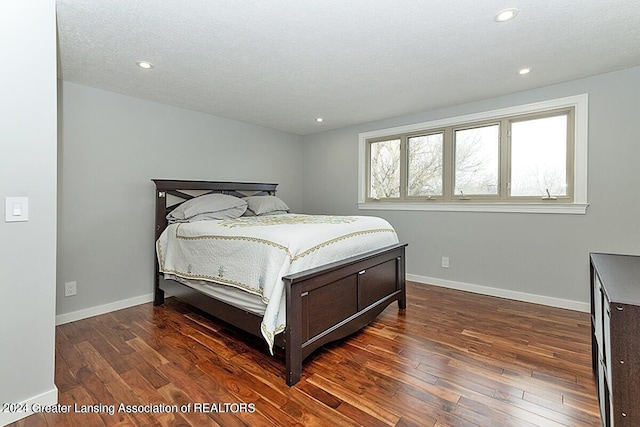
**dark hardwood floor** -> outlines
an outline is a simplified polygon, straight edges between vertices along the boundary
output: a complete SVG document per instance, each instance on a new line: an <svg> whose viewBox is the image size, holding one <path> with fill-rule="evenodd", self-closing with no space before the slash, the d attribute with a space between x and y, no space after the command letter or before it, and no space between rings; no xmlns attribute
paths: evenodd
<svg viewBox="0 0 640 427"><path fill-rule="evenodd" d="M314 353L304 366L302 380L291 389L285 385L283 359L269 356L262 341L246 336L171 299L164 308L146 304L56 327L56 377L60 405L71 405L72 414L39 413L19 421L14 426L122 426L133 425L192 426L500 426L600 426L591 367L589 314L423 285L408 283L408 309L401 313L394 303L372 324L352 336ZM144 412L150 405L177 405L156 414ZM140 412L118 412L119 405L142 405ZM109 405L114 405L114 415L109 414Z"/></svg>

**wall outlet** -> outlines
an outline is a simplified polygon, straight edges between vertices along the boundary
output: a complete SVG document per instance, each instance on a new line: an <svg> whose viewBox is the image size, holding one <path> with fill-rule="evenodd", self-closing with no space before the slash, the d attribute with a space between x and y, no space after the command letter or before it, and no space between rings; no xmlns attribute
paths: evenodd
<svg viewBox="0 0 640 427"><path fill-rule="evenodd" d="M449 257L442 257L442 262L441 264L442 268L449 268Z"/></svg>
<svg viewBox="0 0 640 427"><path fill-rule="evenodd" d="M65 285L65 297L73 296L77 294L77 285L76 281L71 281L73 282L66 282Z"/></svg>

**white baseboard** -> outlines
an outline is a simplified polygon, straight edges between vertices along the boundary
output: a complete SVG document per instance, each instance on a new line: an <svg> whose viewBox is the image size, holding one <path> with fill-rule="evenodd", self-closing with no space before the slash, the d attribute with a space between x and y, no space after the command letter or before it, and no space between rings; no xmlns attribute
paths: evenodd
<svg viewBox="0 0 640 427"><path fill-rule="evenodd" d="M150 302L154 300L153 293L144 295L99 306L97 306L69 313L58 315L56 317L56 325L59 325L91 317L134 306Z"/></svg>
<svg viewBox="0 0 640 427"><path fill-rule="evenodd" d="M28 416L34 414L32 409L34 405L38 406L38 405L42 406L55 405L58 403L58 390L55 384L53 389L39 395L33 397L21 402L6 402L9 403L18 403L20 407L27 408L26 412L21 411L19 412L4 412L0 411L0 426L5 426L11 423L15 422Z"/></svg>
<svg viewBox="0 0 640 427"><path fill-rule="evenodd" d="M585 312L590 312L590 304L582 302L562 299L539 295L503 289L441 279L410 274L406 274L406 279L415 282L471 292L486 295L539 304L578 311Z"/></svg>
<svg viewBox="0 0 640 427"><path fill-rule="evenodd" d="M411 274L407 274L405 279L415 282L471 292L486 295L539 304L561 308L584 312L590 312L590 307L589 303L562 299L527 293L478 285L435 278ZM153 301L153 294L149 294L132 298L56 316L56 325L59 325L130 307L146 303Z"/></svg>

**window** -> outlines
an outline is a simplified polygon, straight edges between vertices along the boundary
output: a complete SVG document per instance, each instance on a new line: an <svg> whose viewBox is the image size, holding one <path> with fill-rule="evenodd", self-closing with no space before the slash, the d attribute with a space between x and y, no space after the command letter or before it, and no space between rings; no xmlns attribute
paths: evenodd
<svg viewBox="0 0 640 427"><path fill-rule="evenodd" d="M408 174L407 192L408 196L421 196L425 197L442 196L443 192L443 144L444 136L443 131L431 134L411 136L407 138Z"/></svg>
<svg viewBox="0 0 640 427"><path fill-rule="evenodd" d="M571 138L568 131L569 113L542 118L516 121L511 124L510 144L511 154L510 195L520 197L533 197L541 195L567 197L571 196L569 184L571 167L567 165L568 153L572 147Z"/></svg>
<svg viewBox="0 0 640 427"><path fill-rule="evenodd" d="M459 200L466 200L471 196L499 196L500 150L500 123L453 130L454 160L454 196L459 195Z"/></svg>
<svg viewBox="0 0 640 427"><path fill-rule="evenodd" d="M399 139L386 140L373 142L370 143L370 180L371 184L369 193L371 197L375 199L386 198L395 198L400 197L400 185L401 177L400 172L401 140Z"/></svg>
<svg viewBox="0 0 640 427"><path fill-rule="evenodd" d="M360 134L360 166L359 207L366 209L480 210L484 211L586 213L586 94L574 97L426 123Z"/></svg>

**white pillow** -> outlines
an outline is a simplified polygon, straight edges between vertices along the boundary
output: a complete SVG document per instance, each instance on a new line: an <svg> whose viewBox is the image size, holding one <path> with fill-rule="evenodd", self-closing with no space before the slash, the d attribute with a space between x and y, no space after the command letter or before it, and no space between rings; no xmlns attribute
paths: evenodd
<svg viewBox="0 0 640 427"><path fill-rule="evenodd" d="M287 213L289 209L285 202L276 196L266 195L268 196L250 196L244 198L248 205L247 209L256 216L281 213Z"/></svg>
<svg viewBox="0 0 640 427"><path fill-rule="evenodd" d="M183 203L166 216L170 223L179 222L189 222L210 219L227 219L240 217L247 210L247 202L240 198L228 195L220 194L207 194L189 200Z"/></svg>

